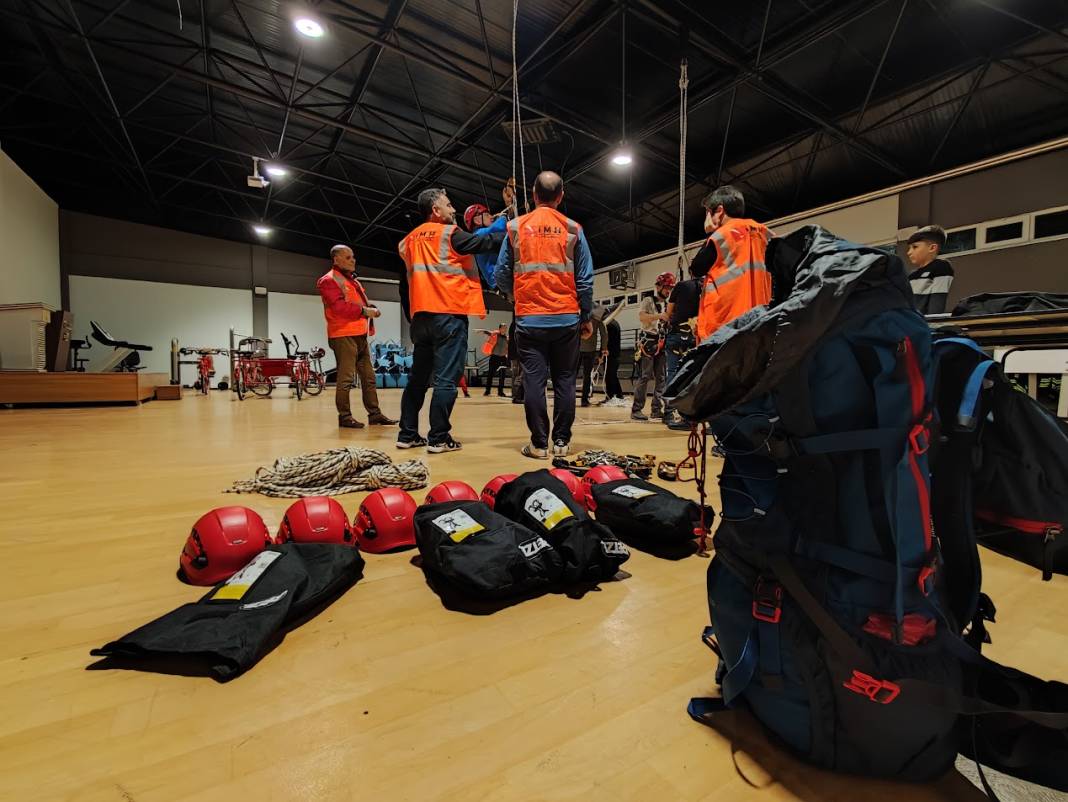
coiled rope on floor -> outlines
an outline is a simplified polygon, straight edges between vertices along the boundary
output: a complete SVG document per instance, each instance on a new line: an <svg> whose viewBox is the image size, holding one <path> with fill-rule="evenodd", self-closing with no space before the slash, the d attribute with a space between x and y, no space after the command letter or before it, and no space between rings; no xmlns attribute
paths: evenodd
<svg viewBox="0 0 1068 802"><path fill-rule="evenodd" d="M411 490L428 486L429 467L417 459L394 464L388 455L379 450L355 447L342 447L325 451L278 458L271 467L260 467L252 479L235 481L227 493L258 493L274 497L295 498L318 495L329 496L393 487Z"/></svg>

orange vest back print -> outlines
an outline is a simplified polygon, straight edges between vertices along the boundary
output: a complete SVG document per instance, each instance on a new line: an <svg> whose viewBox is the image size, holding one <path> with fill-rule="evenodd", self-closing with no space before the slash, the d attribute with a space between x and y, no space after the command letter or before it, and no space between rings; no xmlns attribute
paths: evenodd
<svg viewBox="0 0 1068 802"><path fill-rule="evenodd" d="M509 222L507 228L514 259L514 284L515 312L516 316L576 313L580 311L576 288L574 265L574 252L581 226L551 207L542 206L529 213Z"/></svg>

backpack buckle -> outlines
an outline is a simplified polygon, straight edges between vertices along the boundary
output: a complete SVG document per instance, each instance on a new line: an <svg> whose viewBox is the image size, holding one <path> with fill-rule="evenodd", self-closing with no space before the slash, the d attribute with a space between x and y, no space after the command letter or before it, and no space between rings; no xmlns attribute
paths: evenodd
<svg viewBox="0 0 1068 802"><path fill-rule="evenodd" d="M849 681L843 684L846 689L867 697L872 701L881 704L888 704L895 700L900 693L900 687L895 683L885 680L879 680L857 670L854 670Z"/></svg>
<svg viewBox="0 0 1068 802"><path fill-rule="evenodd" d="M783 590L782 586L777 582L758 577L754 590L754 598L752 606L752 615L754 619L768 623L777 624L781 621Z"/></svg>
<svg viewBox="0 0 1068 802"><path fill-rule="evenodd" d="M925 423L921 423L913 426L909 433L909 442L912 449L915 454L920 455L925 453L929 450L930 442L929 431Z"/></svg>

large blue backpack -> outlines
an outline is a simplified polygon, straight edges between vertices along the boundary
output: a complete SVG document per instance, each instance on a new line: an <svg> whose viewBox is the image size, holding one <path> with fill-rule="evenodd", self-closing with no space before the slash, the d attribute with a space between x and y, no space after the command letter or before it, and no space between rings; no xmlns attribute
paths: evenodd
<svg viewBox="0 0 1068 802"><path fill-rule="evenodd" d="M912 303L901 260L810 226L771 243L766 257L774 288L771 305L755 309L716 332L686 359L666 392L684 418L707 422L724 463L719 482L722 510L707 580L711 623L702 638L720 657L716 677L721 697L691 700L689 714L705 724L722 709L745 706L789 749L813 763L842 772L916 780L935 778L950 768L971 730L961 722L981 713L1062 729L1068 725L1062 702L1034 694L990 700L1007 686L1011 672L985 660L962 635L965 626L992 616L980 606L978 558L954 564L953 579L966 592L950 600L939 538L932 521L928 451L937 429L931 333ZM953 554L975 555L974 539L953 545Z"/></svg>

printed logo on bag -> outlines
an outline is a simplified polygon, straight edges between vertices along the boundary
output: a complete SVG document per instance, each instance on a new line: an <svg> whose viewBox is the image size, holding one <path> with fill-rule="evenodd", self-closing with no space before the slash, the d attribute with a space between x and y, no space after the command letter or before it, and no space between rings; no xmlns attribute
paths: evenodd
<svg viewBox="0 0 1068 802"><path fill-rule="evenodd" d="M545 488L538 488L528 497L524 505L525 511L544 526L547 530L551 530L562 521L574 516L566 504L557 496Z"/></svg>
<svg viewBox="0 0 1068 802"><path fill-rule="evenodd" d="M242 599L249 590L274 562L282 556L281 552L273 551L265 551L257 555L243 568L234 574L221 586L214 592L208 601L234 601Z"/></svg>
<svg viewBox="0 0 1068 802"><path fill-rule="evenodd" d="M273 605L287 596L289 591L287 589L276 595L256 602L252 602L245 604L239 606L238 610L251 610L263 608Z"/></svg>
<svg viewBox="0 0 1068 802"><path fill-rule="evenodd" d="M620 540L603 540L601 544L603 553L610 556L620 556L627 557L630 553L626 546Z"/></svg>
<svg viewBox="0 0 1068 802"><path fill-rule="evenodd" d="M431 523L456 542L460 542L471 535L484 530L484 526L475 520L463 510L457 509L432 519Z"/></svg>
<svg viewBox="0 0 1068 802"><path fill-rule="evenodd" d="M525 557L529 559L533 557L541 551L551 548L550 544L541 537L537 537L519 544L519 548Z"/></svg>
<svg viewBox="0 0 1068 802"><path fill-rule="evenodd" d="M655 495L654 491L637 487L632 485L622 485L612 490L611 493L632 499L640 499L646 497Z"/></svg>

